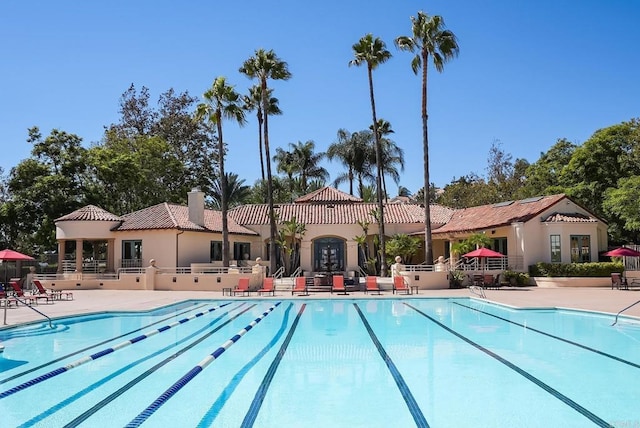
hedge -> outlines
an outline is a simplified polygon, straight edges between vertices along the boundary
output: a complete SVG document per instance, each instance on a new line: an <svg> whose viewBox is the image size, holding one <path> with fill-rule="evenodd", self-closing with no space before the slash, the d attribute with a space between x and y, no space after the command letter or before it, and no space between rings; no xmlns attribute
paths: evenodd
<svg viewBox="0 0 640 428"><path fill-rule="evenodd" d="M531 277L609 277L612 273L617 272L621 273L625 270L623 264L619 262L605 262L583 263L570 263L566 264L554 263L546 263L540 262L529 267L529 272Z"/></svg>

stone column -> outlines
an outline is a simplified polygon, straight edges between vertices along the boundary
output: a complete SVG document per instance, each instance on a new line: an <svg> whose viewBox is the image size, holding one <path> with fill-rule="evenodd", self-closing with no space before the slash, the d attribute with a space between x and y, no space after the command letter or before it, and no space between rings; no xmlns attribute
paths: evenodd
<svg viewBox="0 0 640 428"><path fill-rule="evenodd" d="M107 263L106 272L115 272L115 265L114 261L115 255L115 239L107 239Z"/></svg>
<svg viewBox="0 0 640 428"><path fill-rule="evenodd" d="M58 274L63 273L63 264L65 252L66 245L66 240L62 239L63 240L58 240L58 263L57 272Z"/></svg>
<svg viewBox="0 0 640 428"><path fill-rule="evenodd" d="M76 263L75 271L79 273L81 273L83 268L82 269L83 261L83 244L84 240L82 239L76 239L76 252L75 265Z"/></svg>

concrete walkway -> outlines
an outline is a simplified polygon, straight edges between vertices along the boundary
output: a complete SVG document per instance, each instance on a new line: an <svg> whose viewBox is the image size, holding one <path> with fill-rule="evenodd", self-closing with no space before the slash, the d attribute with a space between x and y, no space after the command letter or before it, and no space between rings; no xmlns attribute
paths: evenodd
<svg viewBox="0 0 640 428"><path fill-rule="evenodd" d="M612 290L608 288L546 288L527 287L523 288L504 288L497 290L486 290L487 300L515 307L531 308L533 307L582 309L615 314L622 309L640 300L640 290ZM189 299L247 299L247 297L223 297L220 292L170 291L79 290L73 291L74 300L68 301L63 300L50 304L38 304L35 308L52 318L78 314L123 310L128 311L145 310L163 306ZM21 305L17 308L13 307L6 310L6 326L44 319L41 315ZM293 296L296 299L342 299L365 298L387 298L396 297L389 290L380 296L354 292L346 296L326 293L313 293L308 297ZM467 289L446 289L442 290L421 290L419 294L410 297L426 298L463 297L477 297ZM624 314L640 318L640 304L625 312ZM277 291L275 299L292 298L289 292ZM4 319L5 309L0 307L0 318ZM248 299L255 299L255 293ZM263 297L268 300L275 297Z"/></svg>

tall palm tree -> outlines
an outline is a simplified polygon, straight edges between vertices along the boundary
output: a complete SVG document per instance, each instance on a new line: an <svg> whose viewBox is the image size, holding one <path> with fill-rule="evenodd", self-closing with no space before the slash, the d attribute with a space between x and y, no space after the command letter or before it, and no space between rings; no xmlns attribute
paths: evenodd
<svg viewBox="0 0 640 428"><path fill-rule="evenodd" d="M226 197L229 209L248 203L251 193L250 186L244 184L245 180L240 178L236 173L226 173L226 181L227 185L226 190ZM214 207L221 209L222 203L222 183L218 176L218 179L214 181L212 197Z"/></svg>
<svg viewBox="0 0 640 428"><path fill-rule="evenodd" d="M376 181L377 185L377 189L378 208L380 212L379 229L381 256L381 276L386 276L386 252L385 248L383 202L382 191L382 147L378 130L378 123L376 114L372 72L381 64L387 61L392 55L386 48L385 44L380 38L376 37L369 33L361 38L352 48L354 55L354 59L349 62L350 67L353 65L358 66L366 64L369 84L369 90L372 113L373 125L373 131L375 142L376 153L377 175Z"/></svg>
<svg viewBox="0 0 640 428"><path fill-rule="evenodd" d="M205 101L197 106L196 117L197 120L205 120L217 127L218 139L219 167L219 179L221 189L227 189L227 176L224 169L224 161L225 153L222 124L223 119L230 119L236 121L241 127L246 123L244 111L241 107L240 96L235 90L233 86L227 84L225 77L221 76L215 79L211 88L204 93L203 97ZM229 266L229 258L228 203L226 192L222 191L220 195L220 201L222 217L222 244L223 266Z"/></svg>
<svg viewBox="0 0 640 428"><path fill-rule="evenodd" d="M304 143L300 142L296 144L290 144L293 150L294 160L296 164L300 180L300 191L305 195L309 190L309 180L313 180L316 179L325 181L329 178L329 174L327 170L318 164L327 156L325 152L314 153L315 145L315 141L309 140Z"/></svg>
<svg viewBox="0 0 640 428"><path fill-rule="evenodd" d="M276 250L275 245L277 237L277 225L275 215L272 190L273 192L273 187L271 166L268 127L269 109L269 89L267 83L268 79L277 80L288 80L291 76L287 63L278 57L273 50L257 49L253 56L246 60L240 68L239 72L252 79L258 79L261 90L261 103L264 120L263 132L264 136L264 143L267 177L267 199L269 207L270 229L270 243L269 248L270 274L274 273L276 269Z"/></svg>
<svg viewBox="0 0 640 428"><path fill-rule="evenodd" d="M296 166L295 156L293 152L286 150L280 147L276 147L276 153L273 157L273 159L276 163L276 170L277 172L286 174L287 183L289 187L289 192L293 195L295 188L295 183L294 176L297 170L297 164Z"/></svg>
<svg viewBox="0 0 640 428"><path fill-rule="evenodd" d="M404 171L404 152L401 148L397 146L395 142L387 137L389 135L395 132L391 127L391 124L387 121L383 119L378 119L378 130L379 136L382 146L382 166L383 164L382 178L383 194L386 199L389 195L387 191L386 180L386 175L389 175L397 185L400 179L400 175L398 169L400 166L400 171ZM369 127L373 132L373 126Z"/></svg>
<svg viewBox="0 0 640 428"><path fill-rule="evenodd" d="M259 150L261 170L261 175L263 182L265 179L265 167L263 153L263 133L262 135L264 118L262 107L262 97L261 86L255 85L249 89L249 94L243 97L243 108L248 111L256 111L259 134ZM281 115L282 113L278 104L279 102L277 98L271 96L273 90L269 88L267 96L267 115Z"/></svg>
<svg viewBox="0 0 640 428"><path fill-rule="evenodd" d="M353 187L354 180L358 180L360 198L362 197L364 181L374 182L375 178L371 173L369 161L370 142L372 139L372 134L366 131L350 133L348 130L340 129L337 133L337 140L329 146L326 153L327 157L330 161L337 159L347 168L347 172L341 174L336 177L333 183L336 187L344 182L349 182L349 193L354 196Z"/></svg>
<svg viewBox="0 0 640 428"><path fill-rule="evenodd" d="M433 65L438 72L443 72L444 64L458 55L459 49L456 36L450 31L445 29L444 20L440 15L430 16L420 10L417 17L411 17L412 25L412 36L400 36L395 39L396 46L401 50L417 53L410 64L415 75L422 68L422 113L423 139L424 189L428 190L430 182L429 169L429 162L427 96L427 74L429 55L433 60ZM425 222L425 263L433 264L433 255L430 216L430 192L424 190Z"/></svg>

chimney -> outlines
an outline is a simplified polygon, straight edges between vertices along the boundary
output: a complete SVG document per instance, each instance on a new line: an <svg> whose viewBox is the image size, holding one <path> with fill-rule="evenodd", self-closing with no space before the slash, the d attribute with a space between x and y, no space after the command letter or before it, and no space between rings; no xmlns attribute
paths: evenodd
<svg viewBox="0 0 640 428"><path fill-rule="evenodd" d="M196 187L191 190L188 194L188 217L190 221L200 226L204 226L204 192L201 191L200 188Z"/></svg>

